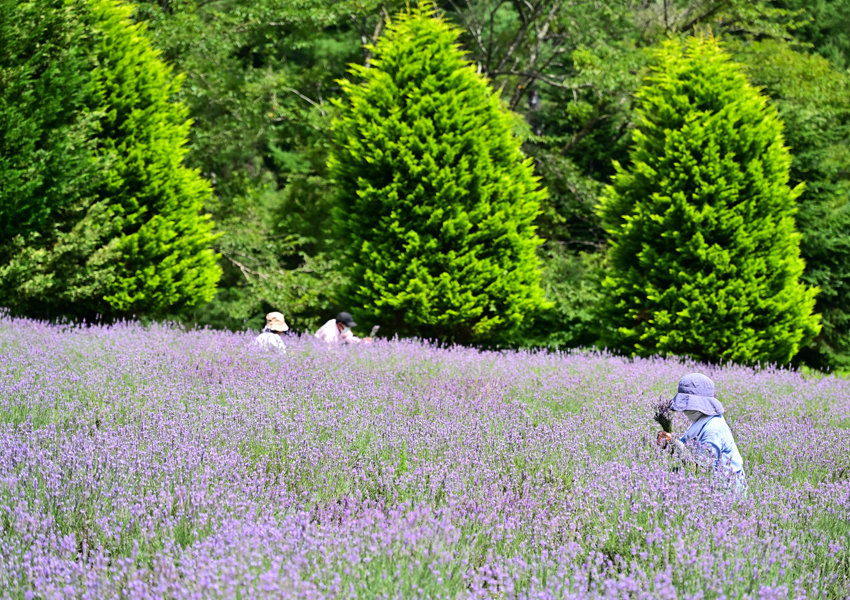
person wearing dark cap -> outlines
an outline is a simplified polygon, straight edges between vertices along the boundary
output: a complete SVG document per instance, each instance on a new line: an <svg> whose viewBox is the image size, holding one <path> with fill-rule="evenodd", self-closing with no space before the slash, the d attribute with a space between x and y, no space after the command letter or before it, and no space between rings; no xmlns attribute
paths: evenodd
<svg viewBox="0 0 850 600"><path fill-rule="evenodd" d="M662 431L657 435L657 442L664 447L671 441L681 453L689 442L695 442L698 461L714 468L720 473L731 473L731 480L739 491L746 486L742 457L738 449L732 432L722 415L725 411L723 405L715 396L715 389L713 381L704 375L692 372L681 379L671 407L673 411L682 411L692 424L681 438L676 439L669 433Z"/></svg>
<svg viewBox="0 0 850 600"><path fill-rule="evenodd" d="M371 342L371 338L365 338L362 340L352 334L351 329L357 326L350 314L346 312L340 312L337 317L326 322L315 334L316 337L330 344L339 343L358 343L362 341Z"/></svg>

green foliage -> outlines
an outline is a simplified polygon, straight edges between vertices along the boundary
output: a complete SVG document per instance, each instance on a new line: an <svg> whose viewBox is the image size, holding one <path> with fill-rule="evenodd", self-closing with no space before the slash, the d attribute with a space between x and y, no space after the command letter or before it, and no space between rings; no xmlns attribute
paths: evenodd
<svg viewBox="0 0 850 600"><path fill-rule="evenodd" d="M215 243L224 273L215 301L196 309L190 318L196 322L234 328L261 325L265 311L283 309L294 328L313 327L339 308L336 291L345 281L335 261L330 202L334 192L326 168L333 108L329 103L342 92L334 80L344 77L348 63L368 64L373 51L362 45L378 38L387 16L406 4L400 0L300 0L140 0L135 17L146 22L152 42L187 79L179 95L194 121L186 163L201 170L215 189L206 206L223 235ZM542 236L573 252L596 252L604 248L604 234L594 209L600 193L613 174L612 159L625 163L633 121L632 98L647 59L644 49L663 37L691 31L696 24L736 36L787 36L784 14L767 2L744 0L657 1L619 0L602 5L551 0L472 0L462 3L440 0L437 4L447 20L462 26L459 39L468 57L514 110L524 113L534 135L523 146L549 190L536 224ZM532 107L530 97L539 91L540 102ZM584 269L568 270L577 277Z"/></svg>
<svg viewBox="0 0 850 600"><path fill-rule="evenodd" d="M735 51L751 81L766 90L785 125L785 137L793 155L790 174L792 186L805 181L805 188L798 200L797 224L802 235L801 254L806 263L803 280L810 285L820 287L815 310L822 315L823 327L820 334L800 352L796 360L814 368L850 369L850 201L850 171L846 168L850 161L850 78L820 56L803 54L784 42L765 41L741 46Z"/></svg>
<svg viewBox="0 0 850 600"><path fill-rule="evenodd" d="M352 69L362 83L342 82L348 100L335 126L337 144L329 165L338 190L337 213L345 248L344 259L350 275L350 304L367 318L393 332L460 342L493 339L515 328L544 305L535 250L539 243L533 225L543 193L512 132L514 120L456 45L457 29L419 9L398 16L375 47L372 66Z"/></svg>
<svg viewBox="0 0 850 600"><path fill-rule="evenodd" d="M100 193L121 211L124 234L118 244L120 255L115 279L111 284L105 299L115 313L159 314L182 309L211 299L221 272L209 247L214 238L209 216L199 216L210 187L194 172L181 164L187 150L184 146L190 123L183 105L171 101L179 89L181 78L171 78L171 69L161 61L138 25L129 23L130 8L116 5L112 0L91 0L98 65L96 75L105 97L106 114L101 122L102 130L98 138L99 152L110 158L108 177Z"/></svg>
<svg viewBox="0 0 850 600"><path fill-rule="evenodd" d="M339 85L351 63L369 65L388 16L408 3L395 0L139 0L132 15L147 28L128 35L145 36L182 78L182 86L147 66L149 51L115 38L127 59L104 58L103 39L108 27L93 22L96 4L85 0L0 0L0 304L34 316L146 313L228 328L258 327L269 309L283 310L294 329L313 328L339 309L348 280L336 258L339 247L331 216L335 190L327 168ZM790 186L807 183L797 200L805 283L820 288L815 310L823 315L823 330L797 354L795 362L818 368L850 368L846 259L848 150L846 74L847 52L844 2L785 0L618 0L601 4L552 0L438 0L435 4L446 20L455 24L465 55L511 108L525 116L524 148L548 191L534 224L549 243L538 249L545 297L552 303L533 327L525 323L499 342L550 346L587 345L598 322L591 305L602 297L597 280L605 265L606 236L595 207L618 162L628 167L631 136L637 120L634 97L657 41L705 28L723 39L752 82L765 90L785 124L784 135L792 152ZM107 105L147 101L171 114L162 121L186 133L186 115L193 120L182 163L201 172L213 193L186 170L165 177L184 149L167 135L122 149L117 136L140 133L155 124L141 113L128 119ZM179 211L159 224L150 221L156 202L146 204L145 177L169 193L186 183L167 204ZM205 303L213 277L183 277L192 270L213 275L209 254L192 255L192 251L212 244L223 274L213 301ZM139 87L98 70L117 61L144 72ZM212 242L205 224L186 238L176 232L191 227L200 199L217 228ZM145 88L161 80L170 100ZM814 51L832 60L836 68L811 55Z"/></svg>
<svg viewBox="0 0 850 600"><path fill-rule="evenodd" d="M67 204L92 194L91 178L96 166L92 158L92 137L97 131L97 119L87 112L88 105L96 104L97 91L87 74L93 63L78 44L85 28L80 13L80 4L58 0L43 3L2 0L0 11L0 112L0 170L0 187L3 191L3 201L0 205L0 240L43 230L48 221Z"/></svg>
<svg viewBox="0 0 850 600"><path fill-rule="evenodd" d="M539 103L517 103L539 135L524 146L549 191L538 222L540 234L557 245L558 260L544 260L543 282L557 285L561 290L556 297L557 312L566 317L571 311L578 315L589 309L587 291L595 285L594 279L584 281L585 268L561 270L561 264L584 264L584 254L605 252L605 235L595 209L601 193L614 174L613 162L628 163L628 150L635 119L633 99L657 40L691 33L694 27L708 28L727 38L788 37L789 15L766 2L733 0L624 2L607 2L602 10L579 2L557 9L546 42L550 53L559 52L557 59L533 69L527 64L517 70L526 75L497 78L496 84L513 100L518 98L510 85L518 85L539 95ZM564 339L585 340L593 337L586 328L569 320L528 332L527 344L540 344L542 335L554 335L559 346ZM489 48L487 19L467 20L472 31L484 31L483 48ZM477 61L488 65L487 56L472 39L465 44ZM537 43L533 41L515 52L525 60L526 55L536 56ZM552 6L551 2L534 3L543 14ZM561 272L567 278L557 284L551 279ZM577 301L574 312L562 303ZM529 32L540 31L540 27L530 27Z"/></svg>
<svg viewBox="0 0 850 600"><path fill-rule="evenodd" d="M138 29L127 20L128 10L108 0L77 1L37 0L18 2L5 1L0 31L3 37L2 78L11 82L3 88L0 140L2 191L0 220L5 228L0 251L0 302L17 312L37 316L68 315L80 316L144 314L155 316L206 301L213 295L219 272L210 249L212 223L198 215L209 187L194 173L181 165L188 123L183 106L171 101L179 86Z"/></svg>
<svg viewBox="0 0 850 600"><path fill-rule="evenodd" d="M535 69L526 64L522 70L528 77L497 81L509 90L512 84L539 91L540 103L533 107L523 102L517 105L538 128L540 136L526 147L549 191L539 225L545 238L563 242L576 251L596 251L603 245L604 233L594 210L602 190L614 174L613 162L626 163L635 116L633 98L647 67L651 51L660 40L691 34L695 27L708 29L724 39L747 39L769 37L787 38L794 22L788 12L762 0L619 0L603 6L577 3L559 7L551 24L552 35L546 38L546 44L558 46L548 52L559 52L556 59ZM514 52L524 59L525 54L538 55L536 40L528 40L528 46ZM487 64L486 53L479 51L476 44L467 43L475 58ZM550 0L534 3L543 14L557 2ZM476 21L469 19L469 25L475 30ZM490 41L485 38L482 45L488 49ZM512 101L517 93L510 91Z"/></svg>
<svg viewBox="0 0 850 600"><path fill-rule="evenodd" d="M391 11L393 3L357 0L250 0L174 1L144 0L137 4L136 18L146 22L152 42L186 78L179 97L186 104L195 123L190 133L187 163L201 170L215 188L205 207L217 223L221 236L215 243L225 273L214 301L195 310L189 318L198 323L235 329L261 326L268 310L282 310L293 329L313 328L336 312L334 297L342 278L330 253L334 240L331 234L331 189L326 166L332 108L326 100L340 93L335 80L345 75L348 63L365 61L362 39L373 34L382 17L382 6Z"/></svg>
<svg viewBox="0 0 850 600"><path fill-rule="evenodd" d="M599 325L597 308L602 299L601 281L607 268L605 252L572 252L561 244L547 243L540 250L542 268L541 283L548 305L534 322L518 331L511 345L564 349L594 346L598 338Z"/></svg>
<svg viewBox="0 0 850 600"><path fill-rule="evenodd" d="M540 222L541 234L564 243L573 251L594 252L604 248L605 238L595 208L605 185L615 173L613 166L614 160L627 161L633 117L632 99L648 60L647 52L626 43L613 47L590 49L585 47L572 51L571 58L574 70L568 88L548 90L546 101L539 117L543 136L529 146L529 153L534 157L537 169L546 182L550 195L544 203Z"/></svg>
<svg viewBox="0 0 850 600"><path fill-rule="evenodd" d="M684 46L675 40L664 44L652 73L638 95L638 121L629 169L619 169L599 209L611 242L611 272L602 284L606 295L601 311L608 327L603 333L603 343L633 355L676 354L707 361L770 362L785 364L819 331L819 316L812 314L816 290L799 282L804 265L799 256L799 236L794 229L795 199L801 190L788 187L791 157L782 140L782 125L774 109L747 81L739 67L732 63L712 37L693 37Z"/></svg>
<svg viewBox="0 0 850 600"><path fill-rule="evenodd" d="M96 138L101 128L103 90L91 75L96 63L85 44L88 26L87 6L84 0L1 0L0 5L0 305L39 315L58 308L57 312L74 312L75 306L99 302L114 273L115 246L104 241L118 229L111 210L97 197L97 189L105 177L105 160L97 154Z"/></svg>
<svg viewBox="0 0 850 600"><path fill-rule="evenodd" d="M799 13L798 19L804 22L794 31L797 40L812 44L817 52L833 62L839 69L844 70L850 67L850 3L846 0L777 0L776 4L785 9Z"/></svg>

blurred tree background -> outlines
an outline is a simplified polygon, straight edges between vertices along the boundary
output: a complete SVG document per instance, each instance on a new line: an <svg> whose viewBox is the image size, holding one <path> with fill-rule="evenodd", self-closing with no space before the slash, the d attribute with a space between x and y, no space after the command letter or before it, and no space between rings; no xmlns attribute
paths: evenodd
<svg viewBox="0 0 850 600"><path fill-rule="evenodd" d="M707 31L717 37L755 86L763 90L785 124L784 136L792 154L791 185L807 184L797 200L805 283L819 287L815 310L822 315L822 331L796 356L796 362L818 368L850 368L850 294L847 289L850 243L848 226L848 72L850 52L845 1L745 0L436 0L435 9L461 29L460 47L508 108L522 117L515 131L548 193L536 221L537 234L546 241L538 250L542 287L550 303L500 340L502 344L569 347L594 345L600 338L600 282L609 268L608 245L596 208L604 188L612 182L614 160L628 168L635 120L634 96L652 63L652 51L665 41ZM334 186L327 167L333 140L331 129L350 64L370 67L371 45L380 38L390 20L409 3L395 0L139 0L132 18L146 25L146 36L183 81L175 96L193 119L184 164L199 171L212 189L203 206L220 235L211 243L223 272L214 299L194 307L175 305L171 316L193 323L236 329L259 327L267 310L282 309L295 330L312 329L342 308L357 314L357 306L340 306L348 275L333 222Z"/></svg>

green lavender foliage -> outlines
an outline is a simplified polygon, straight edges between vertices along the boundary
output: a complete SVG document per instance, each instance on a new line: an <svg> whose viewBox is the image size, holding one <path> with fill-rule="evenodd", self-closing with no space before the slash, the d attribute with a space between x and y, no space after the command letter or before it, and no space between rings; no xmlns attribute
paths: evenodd
<svg viewBox="0 0 850 600"><path fill-rule="evenodd" d="M782 124L776 113L711 37L697 36L684 42L670 41L659 50L657 64L638 94L638 117L629 169L618 167L613 183L601 200L600 213L610 241L611 272L603 283L605 297L601 309L607 323L602 342L631 355L676 354L707 361L786 363L820 331L819 315L812 314L817 290L800 282L803 268L795 224L795 200L802 190L788 186L791 158L782 138Z"/></svg>
<svg viewBox="0 0 850 600"><path fill-rule="evenodd" d="M181 85L151 47L140 28L129 21L129 9L108 0L5 0L0 21L0 76L4 83L0 96L0 303L17 313L37 316L118 317L133 314L154 316L175 312L210 299L221 271L209 246L214 238L209 219L198 214L210 189L197 173L181 165L189 122L183 106L171 100Z"/></svg>
<svg viewBox="0 0 850 600"><path fill-rule="evenodd" d="M458 30L420 7L398 16L375 46L371 67L355 66L351 71L361 82L342 81L347 98L334 125L336 146L329 163L338 191L336 213L345 250L342 258L350 276L349 305L358 307L358 320L379 323L389 333L410 334L456 342L492 340L511 331L545 305L535 250L540 244L533 223L544 195L513 131L516 121L456 44Z"/></svg>

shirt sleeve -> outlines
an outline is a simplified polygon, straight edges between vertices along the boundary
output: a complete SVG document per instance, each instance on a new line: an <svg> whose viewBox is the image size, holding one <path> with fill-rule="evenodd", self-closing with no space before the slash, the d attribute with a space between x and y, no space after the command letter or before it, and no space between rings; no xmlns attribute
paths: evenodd
<svg viewBox="0 0 850 600"><path fill-rule="evenodd" d="M346 343L359 343L360 339L358 337L354 336L350 329L345 329L340 335L341 340Z"/></svg>
<svg viewBox="0 0 850 600"><path fill-rule="evenodd" d="M320 328L319 328L315 334L314 333L315 337L323 341L328 342L332 341L327 323Z"/></svg>

